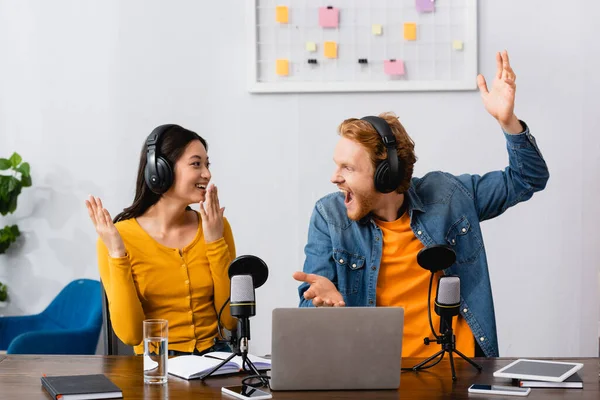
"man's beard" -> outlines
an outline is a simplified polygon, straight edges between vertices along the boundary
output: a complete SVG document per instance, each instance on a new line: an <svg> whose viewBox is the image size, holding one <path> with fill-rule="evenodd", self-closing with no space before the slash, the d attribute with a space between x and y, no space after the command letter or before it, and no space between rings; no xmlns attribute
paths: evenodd
<svg viewBox="0 0 600 400"><path fill-rule="evenodd" d="M347 208L347 213L348 217L352 220L357 221L363 218L367 215L372 211L375 200L373 195L363 195L353 192L353 210L351 211Z"/></svg>

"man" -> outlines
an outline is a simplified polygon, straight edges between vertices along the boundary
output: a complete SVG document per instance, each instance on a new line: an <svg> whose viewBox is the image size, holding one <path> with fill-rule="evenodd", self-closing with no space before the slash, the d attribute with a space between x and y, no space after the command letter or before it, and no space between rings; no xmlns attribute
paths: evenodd
<svg viewBox="0 0 600 400"><path fill-rule="evenodd" d="M443 273L459 275L461 282L461 315L455 319L456 348L468 356L474 356L478 346L488 358L499 356L493 301L485 252L479 222L501 215L509 207L532 197L533 193L544 188L549 176L547 166L526 124L514 115L515 75L509 63L508 53L497 53L497 73L489 91L484 76L478 75L477 81L485 108L499 123L506 137L510 164L505 170L479 175L454 176L443 172L432 172L421 178L411 178L415 161L414 144L396 117L390 114L343 121L339 128L340 139L334 151L335 171L331 180L343 193L332 193L317 202L310 221L304 272L294 272L294 278L302 283L299 288L300 306L401 306L405 308L403 357L428 357L440 349L435 346L423 346L423 338L431 336L427 311L427 295L430 273L417 265L416 255L424 247L435 244L449 245L456 253L456 262ZM396 150L398 161L389 156L384 140L392 152ZM432 314L434 326L439 326L439 317ZM379 131L387 130L392 140Z"/></svg>

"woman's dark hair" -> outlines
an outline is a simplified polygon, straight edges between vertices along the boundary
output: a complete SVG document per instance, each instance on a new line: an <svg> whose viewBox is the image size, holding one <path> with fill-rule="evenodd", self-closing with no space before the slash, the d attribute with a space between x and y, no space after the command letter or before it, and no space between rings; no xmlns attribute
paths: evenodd
<svg viewBox="0 0 600 400"><path fill-rule="evenodd" d="M147 161L147 147L145 139L140 156L140 160L138 169L135 196L132 205L126 208L113 219L114 223L120 221L138 217L142 215L153 205L157 203L161 196L151 191L145 181L144 172ZM202 143L206 150L208 150L208 144L203 138L194 132L176 125L162 133L158 147L158 154L167 160L170 164L174 172L174 166L177 161L182 155L188 144L194 140L198 140Z"/></svg>

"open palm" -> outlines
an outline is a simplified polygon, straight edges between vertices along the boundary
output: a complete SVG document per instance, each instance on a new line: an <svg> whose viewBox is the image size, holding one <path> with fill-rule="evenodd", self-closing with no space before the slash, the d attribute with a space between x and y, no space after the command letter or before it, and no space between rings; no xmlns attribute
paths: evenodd
<svg viewBox="0 0 600 400"><path fill-rule="evenodd" d="M496 53L497 71L489 91L484 77L480 74L477 78L477 82L482 98L485 107L488 112L503 125L509 124L514 116L514 110L516 86L515 82L516 76L510 65L508 54L506 50L501 53Z"/></svg>

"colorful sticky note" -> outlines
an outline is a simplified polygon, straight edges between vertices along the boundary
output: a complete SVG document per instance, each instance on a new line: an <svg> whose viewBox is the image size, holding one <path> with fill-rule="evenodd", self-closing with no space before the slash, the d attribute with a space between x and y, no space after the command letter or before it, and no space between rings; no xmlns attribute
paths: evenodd
<svg viewBox="0 0 600 400"><path fill-rule="evenodd" d="M306 42L306 50L310 52L315 52L316 50L316 43L314 42Z"/></svg>
<svg viewBox="0 0 600 400"><path fill-rule="evenodd" d="M385 74L390 75L404 75L405 71L404 68L404 62L401 60L385 60L384 63L384 70Z"/></svg>
<svg viewBox="0 0 600 400"><path fill-rule="evenodd" d="M405 23L404 26L404 39L407 40L416 40L417 30L417 28L416 23Z"/></svg>
<svg viewBox="0 0 600 400"><path fill-rule="evenodd" d="M435 5L434 0L415 0L415 4L417 11L422 13L435 11Z"/></svg>
<svg viewBox="0 0 600 400"><path fill-rule="evenodd" d="M463 50L463 42L459 40L454 40L453 43L453 49L456 50Z"/></svg>
<svg viewBox="0 0 600 400"><path fill-rule="evenodd" d="M339 23L339 9L331 7L319 7L319 25L324 28L337 28Z"/></svg>
<svg viewBox="0 0 600 400"><path fill-rule="evenodd" d="M324 42L324 56L328 58L337 58L337 43L332 41L326 41L328 42Z"/></svg>
<svg viewBox="0 0 600 400"><path fill-rule="evenodd" d="M289 63L287 59L277 59L276 62L276 74L280 76L287 76L289 73Z"/></svg>
<svg viewBox="0 0 600 400"><path fill-rule="evenodd" d="M382 25L377 24L373 24L375 25L372 25L372 33L375 35L381 35L382 33Z"/></svg>
<svg viewBox="0 0 600 400"><path fill-rule="evenodd" d="M281 23L288 23L289 18L288 7L286 6L276 6L276 22Z"/></svg>

